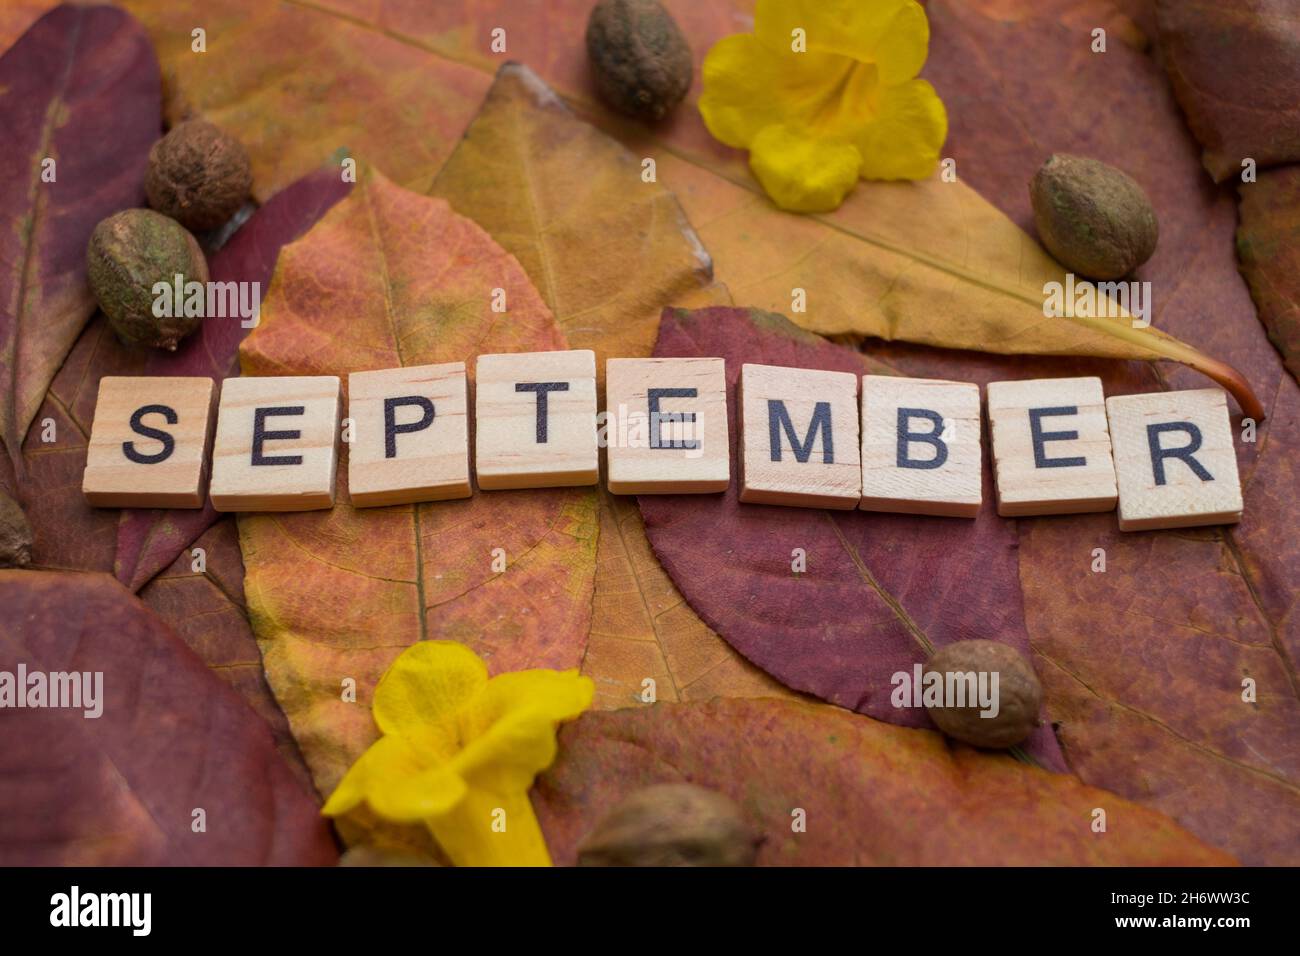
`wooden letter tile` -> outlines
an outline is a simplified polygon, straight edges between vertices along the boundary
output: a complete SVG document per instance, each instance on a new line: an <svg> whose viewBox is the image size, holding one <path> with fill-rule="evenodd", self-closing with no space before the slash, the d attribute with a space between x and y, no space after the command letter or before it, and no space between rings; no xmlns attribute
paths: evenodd
<svg viewBox="0 0 1300 956"><path fill-rule="evenodd" d="M609 492L616 494L699 493L726 491L730 479L725 362L720 358L668 358L624 359L612 358L607 361L606 388L606 438Z"/></svg>
<svg viewBox="0 0 1300 956"><path fill-rule="evenodd" d="M740 377L741 502L841 509L855 509L860 502L862 481L859 444L858 377L851 373L745 364Z"/></svg>
<svg viewBox="0 0 1300 956"><path fill-rule="evenodd" d="M1196 390L1110 397L1106 404L1114 446L1119 495L1119 528L1126 531L1235 523L1240 519L1243 505L1231 424L1224 394L1220 389Z"/></svg>
<svg viewBox="0 0 1300 956"><path fill-rule="evenodd" d="M1118 496L1100 378L1089 377L997 382L987 385L988 415L990 419L999 516L1015 516L1103 512L1113 509Z"/></svg>
<svg viewBox="0 0 1300 956"><path fill-rule="evenodd" d="M350 373L348 381L349 418L353 421L349 447L348 480L351 502L356 508L470 497L466 366L462 361L444 364Z"/></svg>
<svg viewBox="0 0 1300 956"><path fill-rule="evenodd" d="M210 495L216 511L301 511L328 508L333 506L339 417L340 381L336 376L293 376L289 377L241 377L227 379L223 384L217 424Z"/></svg>
<svg viewBox="0 0 1300 956"><path fill-rule="evenodd" d="M204 377L105 377L100 382L83 480L83 493L90 504L99 507L201 508L205 502L212 415L216 390L212 379Z"/></svg>
<svg viewBox="0 0 1300 956"><path fill-rule="evenodd" d="M595 355L591 350L479 355L476 366L475 463L479 487L486 490L591 485L598 481Z"/></svg>
<svg viewBox="0 0 1300 956"><path fill-rule="evenodd" d="M861 507L866 510L916 514L974 517L980 509L982 498L980 395L978 386L972 383L867 375L862 382L862 451L863 483Z"/></svg>

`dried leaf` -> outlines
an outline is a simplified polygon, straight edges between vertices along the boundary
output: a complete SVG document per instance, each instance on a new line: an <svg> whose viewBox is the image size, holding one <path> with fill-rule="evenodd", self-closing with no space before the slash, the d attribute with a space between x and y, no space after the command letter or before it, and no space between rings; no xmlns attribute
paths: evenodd
<svg viewBox="0 0 1300 956"><path fill-rule="evenodd" d="M1293 0L1252 0L1240 3L1225 3L1220 0L1155 0L1161 54L1175 92L1193 132L1204 148L1203 163L1217 183L1241 174L1243 160L1251 158L1260 166L1300 161L1300 9Z"/></svg>
<svg viewBox="0 0 1300 956"><path fill-rule="evenodd" d="M928 7L932 25L931 79L954 108L950 147L968 181L1019 223L1031 221L1025 184L1047 150L1117 157L1150 193L1161 214L1161 246L1137 277L1152 282L1157 324L1240 368L1269 407L1256 441L1236 444L1246 506L1241 524L1231 529L1120 534L1111 514L1020 520L1020 571L1027 623L1052 718L1072 768L1088 782L1162 809L1198 835L1251 864L1300 861L1300 772L1293 742L1300 737L1299 617L1294 610L1300 583L1294 491L1298 480L1294 449L1300 446L1300 392L1262 332L1232 256L1236 213L1232 192L1209 185L1161 69L1149 58L1115 45L1102 57L1081 51L1079 32L1057 22L1062 3L1016 0L1027 14L1013 25L981 12L982 5L935 0ZM894 356L890 361L912 375L941 365L946 376L976 379L1029 377L1021 362L952 366L941 356ZM1059 128L1045 144L1042 116L1067 116L1082 101L1100 121ZM1176 366L1162 368L1158 388L1201 388L1199 377ZM1098 546L1107 554L1106 574L1080 573ZM1019 50L1012 63L987 59L992 49ZM1258 701L1243 700L1246 677L1258 682ZM1152 388L1109 384L1107 394Z"/></svg>
<svg viewBox="0 0 1300 956"><path fill-rule="evenodd" d="M742 657L696 615L653 554L635 500L601 492L597 568L590 632L581 671L596 683L595 708L604 709L644 705L652 699L662 701L706 700L715 697L794 697L798 696ZM653 698L647 697L646 678L653 680Z"/></svg>
<svg viewBox="0 0 1300 956"><path fill-rule="evenodd" d="M189 646L219 678L227 683L265 720L284 759L308 789L312 779L284 716L266 682L259 649L248 620L243 587L244 571L234 517L228 515L206 531L166 569L147 583L139 592L139 598ZM195 569L201 553L202 570Z"/></svg>
<svg viewBox="0 0 1300 956"><path fill-rule="evenodd" d="M641 787L664 782L688 782L722 791L737 802L751 826L764 835L759 865L845 866L954 865L1232 865L1232 857L1204 845L1163 815L1077 781L964 747L950 748L938 733L897 728L822 705L785 701L720 700L696 704L661 704L650 710L587 714L561 730L560 759L534 785L533 802L556 864L573 865L578 844L619 800ZM1091 831L1096 807L1106 811L1106 833Z"/></svg>
<svg viewBox="0 0 1300 956"><path fill-rule="evenodd" d="M639 503L654 552L701 618L751 661L788 686L879 719L910 726L930 726L922 709L900 709L891 704L891 676L925 662L936 648L971 637L1000 640L1029 653L1017 577L1015 524L996 515L986 454L984 507L976 520L740 505L736 481L721 500L711 496L642 496ZM738 435L735 388L742 363L753 363L862 373L867 368L860 354L798 330L782 317L750 310L715 308L691 312L667 310L662 320L656 356L721 356L727 364L733 469ZM1030 739L1025 749L1050 768L1065 766L1049 728L1042 727ZM795 548L805 551L807 571L793 570Z"/></svg>
<svg viewBox="0 0 1300 956"><path fill-rule="evenodd" d="M0 153L0 180L9 185L0 197L0 217L8 224L0 236L0 432L15 470L22 472L21 445L53 376L95 308L86 278L85 250L91 231L101 218L119 209L143 203L142 181L149 148L160 132L161 98L158 64L146 35L130 16L113 8L68 6L46 13L0 60L0 127L6 131L6 146Z"/></svg>
<svg viewBox="0 0 1300 956"><path fill-rule="evenodd" d="M480 493L464 501L357 510L348 505L345 463L340 463L338 501L332 510L311 513L240 516L240 535L246 570L245 588L267 675L321 790L328 792L376 734L370 715L371 690L388 664L406 647L422 637L461 640L487 659L493 673L530 667L572 668L581 662L590 616L595 560L595 494L589 488ZM565 348L559 328L515 259L444 202L405 191L375 173L369 173L307 236L283 249L261 325L240 347L244 374L339 374L355 370L466 360L479 353ZM490 311L493 288L505 288L509 312L503 316ZM503 574L491 570L494 548L504 549L508 567ZM356 681L356 704L341 699L344 679Z"/></svg>
<svg viewBox="0 0 1300 956"><path fill-rule="evenodd" d="M15 674L20 662L31 672L102 672L102 715L88 719L82 708L0 708L0 865L305 865L334 863L338 854L316 804L278 754L265 724L197 658L160 620L110 576L33 571L0 571L0 601L9 624L0 632L0 669ZM202 810L205 829L196 829L198 809Z"/></svg>
<svg viewBox="0 0 1300 956"><path fill-rule="evenodd" d="M1257 182L1238 185L1240 200L1240 223L1237 233L1237 252L1241 270L1249 285L1255 305L1273 343L1281 353L1293 377L1300 381L1300 222L1300 166L1293 165L1260 173Z"/></svg>
<svg viewBox="0 0 1300 956"><path fill-rule="evenodd" d="M521 263L560 324L570 347L596 350L598 374L603 382L605 358L648 355L653 347L660 312L666 303L688 305L719 301L719 290L710 290L712 263L673 195L657 182L642 182L641 160L615 141L576 117L529 68L511 63L501 68L477 118L435 181L431 193L446 200L459 212L473 219Z"/></svg>
<svg viewBox="0 0 1300 956"><path fill-rule="evenodd" d="M261 201L344 150L380 163L388 177L410 189L426 193L438 168L447 160L491 84L491 74L440 57L403 37L366 25L362 17L379 9L353 10L348 5L263 4L258 0L206 0L202 21L208 40L207 55L195 56L191 48L196 13L184 4L126 0L123 4L147 26L176 99L237 137L249 151L254 179L254 196Z"/></svg>

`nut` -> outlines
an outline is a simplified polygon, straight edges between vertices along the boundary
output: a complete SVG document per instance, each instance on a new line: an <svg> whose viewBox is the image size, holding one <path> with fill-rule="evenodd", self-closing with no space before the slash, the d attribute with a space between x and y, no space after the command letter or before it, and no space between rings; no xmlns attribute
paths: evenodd
<svg viewBox="0 0 1300 956"><path fill-rule="evenodd" d="M597 90L602 99L613 108L632 117L653 121L660 120L680 102L690 88L693 72L691 51L675 21L657 0L600 0L592 10L586 32L586 46Z"/></svg>
<svg viewBox="0 0 1300 956"><path fill-rule="evenodd" d="M182 275L182 282L208 282L207 264L195 238L174 220L151 210L129 209L115 214L101 221L93 231L87 253L88 275L92 291L118 337L128 345L145 345L174 350L181 339L195 329L202 320L202 316L187 316L174 308L166 310L180 315L156 316L154 285L162 281L172 288L177 274Z"/></svg>
<svg viewBox="0 0 1300 956"><path fill-rule="evenodd" d="M633 793L616 806L584 841L578 851L578 865L583 866L753 866L761 838L750 829L736 805L727 797L715 791L689 784L660 784Z"/></svg>
<svg viewBox="0 0 1300 956"><path fill-rule="evenodd" d="M1071 271L1094 279L1111 280L1123 277L1150 258L1158 241L1158 221L1147 195L1133 179L1121 171L1098 160L1055 153L1037 172L1029 188L1038 233L1046 249Z"/></svg>
<svg viewBox="0 0 1300 956"><path fill-rule="evenodd" d="M1005 644L987 640L967 640L948 645L933 655L924 670L927 684L931 673L946 674L950 673L984 675L997 707L996 715L984 717L978 698L973 701L967 683L966 706L930 705L927 692L927 710L932 721L948 736L971 745L988 748L1008 748L1024 741L1036 727L1042 702L1042 689L1029 661L1015 649ZM945 696L944 704L956 704ZM997 674L997 686L993 685L993 674Z"/></svg>
<svg viewBox="0 0 1300 956"><path fill-rule="evenodd" d="M32 530L20 505L4 491L0 489L0 567L25 568L30 564L32 556L33 540Z"/></svg>
<svg viewBox="0 0 1300 956"><path fill-rule="evenodd" d="M145 182L145 189L149 204L154 209L174 219L193 232L204 232L225 223L243 204L251 189L252 179L249 157L243 146L235 139L207 121L194 119L181 122L151 148Z"/></svg>

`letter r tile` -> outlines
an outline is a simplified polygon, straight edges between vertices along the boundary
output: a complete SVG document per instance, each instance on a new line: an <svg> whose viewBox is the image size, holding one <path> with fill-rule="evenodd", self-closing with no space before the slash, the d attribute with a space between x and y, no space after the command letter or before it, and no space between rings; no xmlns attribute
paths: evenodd
<svg viewBox="0 0 1300 956"><path fill-rule="evenodd" d="M999 515L1014 516L1107 512L1114 508L1118 496L1101 380L1094 377L995 382L987 384L987 397Z"/></svg>
<svg viewBox="0 0 1300 956"><path fill-rule="evenodd" d="M216 390L212 379L204 377L128 377L104 376L100 381L83 482L83 492L90 505L103 507L201 508L205 501L212 419Z"/></svg>
<svg viewBox="0 0 1300 956"><path fill-rule="evenodd" d="M862 382L862 419L863 509L899 513L975 517L982 504L982 449L979 387L973 383L868 375Z"/></svg>
<svg viewBox="0 0 1300 956"><path fill-rule="evenodd" d="M1115 454L1119 496L1119 526L1122 532L1235 523L1240 520L1243 504L1231 423L1223 390L1207 389L1108 397L1106 404Z"/></svg>
<svg viewBox="0 0 1300 956"><path fill-rule="evenodd" d="M470 497L467 384L465 363L451 363L350 373L348 380L348 415L352 423L348 454L348 488L353 506L366 507Z"/></svg>
<svg viewBox="0 0 1300 956"><path fill-rule="evenodd" d="M739 394L741 449L741 502L848 510L859 506L862 483L859 441L858 376L852 373L746 364L741 367Z"/></svg>
<svg viewBox="0 0 1300 956"><path fill-rule="evenodd" d="M286 377L241 377L228 379L223 383L215 438L210 496L216 511L304 511L333 507L339 421L340 381L336 376L290 376Z"/></svg>
<svg viewBox="0 0 1300 956"><path fill-rule="evenodd" d="M593 485L598 481L595 354L590 350L479 355L476 363L475 436L475 464L479 488L488 490Z"/></svg>

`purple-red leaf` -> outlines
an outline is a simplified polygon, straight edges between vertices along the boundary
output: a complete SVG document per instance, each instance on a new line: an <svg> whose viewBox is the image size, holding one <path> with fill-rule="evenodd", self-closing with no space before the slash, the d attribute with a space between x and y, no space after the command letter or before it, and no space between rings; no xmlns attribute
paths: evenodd
<svg viewBox="0 0 1300 956"><path fill-rule="evenodd" d="M1204 148L1203 163L1217 182L1241 174L1243 161L1250 158L1259 166L1300 161L1300 5L1293 0L1155 0L1161 56L1192 131Z"/></svg>
<svg viewBox="0 0 1300 956"><path fill-rule="evenodd" d="M143 203L142 182L149 148L159 134L161 119L160 69L145 31L127 14L114 8L64 5L41 17L0 60L0 128L5 134L0 156L0 219L5 225L0 231L0 436L17 471L22 472L21 443L55 373L95 308L86 278L86 244L96 223L110 213Z"/></svg>
<svg viewBox="0 0 1300 956"><path fill-rule="evenodd" d="M101 715L85 717L85 708L2 708L0 717L0 865L326 865L336 861L336 848L315 802L281 757L264 722L142 603L109 576L34 571L0 571L0 602L7 622L0 632L0 671L17 674L19 663L29 672L102 673Z"/></svg>
<svg viewBox="0 0 1300 956"><path fill-rule="evenodd" d="M1271 341L1281 353L1293 377L1300 381L1300 164L1261 172L1256 182L1239 184L1240 222L1237 233L1237 252L1241 271L1249 284L1254 302Z"/></svg>
<svg viewBox="0 0 1300 956"><path fill-rule="evenodd" d="M679 589L704 621L743 655L790 687L880 719L909 726L929 726L923 710L891 705L891 676L925 661L936 648L958 640L981 638L1005 642L1029 654L1017 573L1015 523L996 516L985 455L985 506L975 520L740 504L736 480L724 496L641 496L640 503L650 542ZM733 462L737 440L735 384L743 363L861 372L868 370L860 354L800 331L781 317L742 309L714 308L695 311L665 310L655 356L720 356L726 359ZM1025 746L1046 766L1063 770L1064 764L1049 727L1043 726ZM807 572L794 573L791 558L798 547L806 553Z"/></svg>

